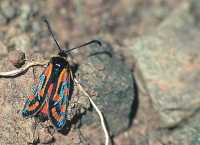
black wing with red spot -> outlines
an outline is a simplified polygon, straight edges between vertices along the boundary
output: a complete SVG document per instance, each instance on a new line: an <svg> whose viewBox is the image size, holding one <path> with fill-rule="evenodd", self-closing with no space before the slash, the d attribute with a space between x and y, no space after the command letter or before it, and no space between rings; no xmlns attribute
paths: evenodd
<svg viewBox="0 0 200 145"><path fill-rule="evenodd" d="M28 118L26 117L31 117L37 114L41 109L44 106L46 97L45 90L48 83L49 78L50 78L53 66L50 62L49 64L42 74L41 74L39 78L39 82L38 84L33 86L32 89L32 91L33 95L29 96L28 97L25 102L24 108L23 108L22 112L22 116Z"/></svg>

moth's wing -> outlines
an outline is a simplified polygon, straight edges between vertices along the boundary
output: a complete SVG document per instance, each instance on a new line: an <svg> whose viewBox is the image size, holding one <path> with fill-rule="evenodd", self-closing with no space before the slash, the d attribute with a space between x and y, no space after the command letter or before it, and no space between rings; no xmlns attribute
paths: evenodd
<svg viewBox="0 0 200 145"><path fill-rule="evenodd" d="M48 114L49 118L54 126L55 126L57 130L59 130L63 128L65 126L66 122L67 108L69 99L70 83L70 70L68 70L64 68L60 74L57 81L57 85L56 90L54 95L50 97L48 103L49 108Z"/></svg>
<svg viewBox="0 0 200 145"><path fill-rule="evenodd" d="M41 75L40 75L38 84L34 85L33 84L32 91L33 95L27 97L24 107L22 111L22 116L26 118L29 117L31 117L38 113L45 103L46 94L45 89L51 74L52 70L52 64L49 64L46 69L45 69Z"/></svg>

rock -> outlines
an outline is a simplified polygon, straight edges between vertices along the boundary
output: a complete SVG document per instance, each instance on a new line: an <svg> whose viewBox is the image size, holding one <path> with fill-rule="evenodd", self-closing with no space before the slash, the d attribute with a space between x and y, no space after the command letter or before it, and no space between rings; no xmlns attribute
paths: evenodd
<svg viewBox="0 0 200 145"><path fill-rule="evenodd" d="M20 12L20 16L19 14L20 19L19 24L22 31L26 31L29 27L29 19L31 12L31 5L25 4L24 3L21 7Z"/></svg>
<svg viewBox="0 0 200 145"><path fill-rule="evenodd" d="M37 21L33 20L35 21L31 21L31 20L34 16L38 14L39 10L38 4L37 4L33 2L29 3L31 4L25 4L25 3L21 5L19 15L19 25L21 30L24 31L30 31L32 29L34 30L32 31L41 32L40 29L40 27Z"/></svg>
<svg viewBox="0 0 200 145"><path fill-rule="evenodd" d="M200 87L199 83L200 79L200 64L199 41L200 33L195 21L195 17L191 11L191 6L189 2L185 2L163 22L157 30L153 33L133 41L134 45L128 44L132 53L138 62L138 65L142 73L144 81L135 79L140 82L140 89L148 93L152 100L154 108L158 111L160 118L157 123L162 130L161 131L149 132L150 137L148 142L152 142L154 138L156 142L150 143L152 145L161 140L158 144L170 144L177 145L181 144L186 145L190 144L195 145L200 144L199 137L200 139L199 132L200 132L198 120L200 119L198 113L200 106Z"/></svg>
<svg viewBox="0 0 200 145"><path fill-rule="evenodd" d="M0 41L0 56L4 56L7 55L8 51L6 46Z"/></svg>
<svg viewBox="0 0 200 145"><path fill-rule="evenodd" d="M16 67L18 68L22 66L25 62L25 53L19 50L16 50L9 52L8 58L11 63Z"/></svg>
<svg viewBox="0 0 200 145"><path fill-rule="evenodd" d="M42 144L49 144L54 142L54 140L53 136L49 133L47 128L42 128L38 131L39 133L38 134L39 138L39 142Z"/></svg>
<svg viewBox="0 0 200 145"><path fill-rule="evenodd" d="M30 35L23 34L21 35L20 35L13 37L10 41L8 45L11 49L18 50L26 53L28 50L29 49L31 48L32 44L31 40L29 36Z"/></svg>
<svg viewBox="0 0 200 145"><path fill-rule="evenodd" d="M83 58L80 65L77 73L79 72L82 83L91 95L93 94L92 98L104 115L109 128L112 135L116 135L125 130L129 127L130 123L132 120L131 116L132 110L132 105L135 95L134 93L133 78L128 67L121 62L121 61L116 58L112 52L111 46L103 42L103 47L99 48L94 46L92 46L89 52L89 57ZM84 125L88 125L93 126L94 124L97 128L101 128L100 121L99 117L94 109L92 109L92 112L87 112L87 114L83 116L81 120Z"/></svg>
<svg viewBox="0 0 200 145"><path fill-rule="evenodd" d="M32 119L26 120L22 118L20 110L22 109L23 103L26 95L27 96L31 92L30 88L32 83L31 78L32 80L32 73L27 72L24 76L20 76L17 78L12 78L8 79L0 78L0 92L1 90L0 97L0 110L1 110L0 114L0 118L1 122L0 125L1 129L0 136L1 144L5 144L4 145L8 144L23 145L27 145L27 141L28 142L32 141L31 120ZM5 57L0 63L0 70L3 71L8 71L14 69Z"/></svg>
<svg viewBox="0 0 200 145"><path fill-rule="evenodd" d="M5 17L0 13L0 25L5 25L7 21Z"/></svg>
<svg viewBox="0 0 200 145"><path fill-rule="evenodd" d="M5 17L9 20L13 18L17 15L17 10L14 4L15 3L10 2L12 1L6 0L2 2L1 3L1 11Z"/></svg>
<svg viewBox="0 0 200 145"><path fill-rule="evenodd" d="M197 21L197 24L200 24L200 4L198 0L192 0L191 3L191 11L194 15L195 21Z"/></svg>

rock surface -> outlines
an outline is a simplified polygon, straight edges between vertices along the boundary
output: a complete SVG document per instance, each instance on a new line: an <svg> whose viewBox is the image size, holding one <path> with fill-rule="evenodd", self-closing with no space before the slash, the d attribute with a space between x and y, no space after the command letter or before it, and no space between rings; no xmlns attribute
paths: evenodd
<svg viewBox="0 0 200 145"><path fill-rule="evenodd" d="M132 122L131 111L132 104L134 100L134 92L133 81L131 73L129 69L119 60L114 56L109 45L103 44L104 47L100 47L94 46L87 50L90 56L84 58L78 69L77 73L81 73L81 81L87 89L93 96L94 101L105 116L111 135L115 135L129 128L130 123ZM27 120L22 118L19 111L23 108L23 102L25 97L20 98L19 96L28 96L28 94L31 94L30 90L33 77L31 74L31 69L27 72L19 77L6 80L7 79L0 79L0 82L2 86L2 92L1 93L2 103L8 108L1 111L1 118L10 121L5 121L1 123L2 130L6 131L6 127L11 128L16 128L15 132L18 132L18 138L28 135L29 137L22 144L21 140L15 142L16 145L19 144L21 145L26 144L26 141L30 141L31 135L31 127L30 123L34 121L30 119ZM93 109L87 112L81 119L83 127L80 128L82 129L93 126L93 134L95 132L101 136L101 138L96 140L95 142L103 142L103 131L99 132L102 129L100 124L100 120ZM9 144L13 139L9 137L13 134L11 132L10 135L2 135L2 143ZM54 135L57 136L58 133L58 140L55 144L61 144L68 138L61 138L58 132ZM1 69L3 70L8 70L12 68L11 64ZM7 59L3 59L1 64L5 63L9 63ZM80 96L80 100L86 98L86 96ZM38 75L43 69L40 68L39 72L37 71ZM86 99L88 104L90 100ZM82 106L85 107L87 111L87 106ZM13 112L16 115L12 115ZM23 122L23 125L20 124ZM6 88L3 86L7 86Z"/></svg>
<svg viewBox="0 0 200 145"><path fill-rule="evenodd" d="M117 3L113 0L108 1L96 0L97 1L85 0L84 2L63 0L57 1L48 0L44 1L36 1L18 0L17 2L10 0L0 0L0 47L2 51L0 53L0 71L6 71L14 69L7 57L11 51L19 50L25 52L27 60L35 60L40 61L44 59L49 59L53 55L57 53L55 44L49 37L49 33L44 23L41 21L44 15L48 17L55 35L62 47L66 47L83 42L90 40L97 36L113 45L113 54L111 47L104 43L104 48L98 49L94 46L73 51L74 62L78 62L79 66L75 68L80 77L81 82L97 104L106 117L107 121L115 145L199 145L200 132L199 117L199 70L200 6L199 0L131 0L119 0ZM24 99L31 94L31 87L33 83L33 78L32 69L17 78L0 78L0 145L24 145L32 141L32 135L33 119L26 120L22 118L20 112L23 106ZM49 133L47 128L42 127L49 122L41 123L38 128L41 142L63 145L86 145L90 144L99 145L104 143L104 135L97 115L95 111L91 106L87 98L80 92L73 90L78 94L74 98L82 108L71 112L73 113L82 113L82 117L72 121L71 129L67 134L55 133L53 138ZM131 84L132 78L128 71L126 64L132 70L136 81ZM39 67L35 67L36 79L43 69ZM98 53L95 55L89 55L94 52L103 50L110 53ZM134 95L129 95L131 87L135 90ZM130 111L128 106L132 103L132 108ZM116 91L110 90L116 86ZM134 102L127 102L132 99ZM112 57L108 56L111 52Z"/></svg>
<svg viewBox="0 0 200 145"><path fill-rule="evenodd" d="M170 133L169 138L164 135L162 139L164 143L169 144L177 145L181 144L186 145L195 145L200 144L199 127L198 121L200 116L198 114L200 107L200 82L200 54L199 41L200 33L196 24L193 13L191 11L191 5L188 3L184 3L178 10L171 14L171 16L163 22L157 30L152 34L139 38L130 49L134 55L138 62L139 67L145 80L140 87L148 93L152 100L153 104L160 116L159 129L169 129L166 134ZM149 132L151 137L155 135L159 140L160 138L159 130L156 134ZM152 143L154 145L153 138L151 138Z"/></svg>
<svg viewBox="0 0 200 145"><path fill-rule="evenodd" d="M99 108L105 116L111 135L116 135L128 128L133 119L131 115L133 110L132 105L135 97L134 90L134 86L133 77L129 70L127 66L123 64L120 60L115 57L111 49L110 45L103 43L103 49L92 47L89 54L90 56L83 60L79 68L80 72L80 78L83 82L84 87L85 85L89 90L90 93L93 89L92 94L94 94L94 100ZM83 117L83 123L87 123L89 126L93 121L99 128L100 126L99 118L94 111L91 113L87 113L87 115Z"/></svg>

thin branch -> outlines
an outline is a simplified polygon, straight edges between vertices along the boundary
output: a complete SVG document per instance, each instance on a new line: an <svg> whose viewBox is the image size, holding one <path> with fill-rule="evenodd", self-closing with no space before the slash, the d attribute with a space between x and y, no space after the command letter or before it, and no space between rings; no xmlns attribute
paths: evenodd
<svg viewBox="0 0 200 145"><path fill-rule="evenodd" d="M105 136L106 140L105 141L105 145L108 145L109 143L109 136L108 131L105 124L104 118L101 112L98 108L94 102L91 98L90 96L85 90L79 82L79 81L74 78L74 82L78 84L77 85L82 92L87 96L92 105L95 109L99 116L101 121L101 125L103 129Z"/></svg>
<svg viewBox="0 0 200 145"><path fill-rule="evenodd" d="M48 63L46 62L48 61L44 61L42 62L30 62L26 65L25 66L18 69L6 72L0 72L0 77L14 77L18 75L27 71L30 67L37 66L43 66Z"/></svg>

